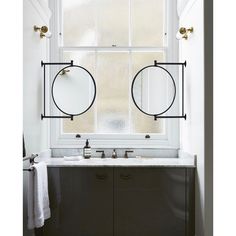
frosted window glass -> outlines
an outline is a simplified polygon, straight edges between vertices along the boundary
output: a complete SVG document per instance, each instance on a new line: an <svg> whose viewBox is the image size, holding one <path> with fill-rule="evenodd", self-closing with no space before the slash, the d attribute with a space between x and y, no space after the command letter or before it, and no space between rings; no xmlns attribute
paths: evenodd
<svg viewBox="0 0 236 236"><path fill-rule="evenodd" d="M132 102L131 107L131 132L134 133L163 133L164 131L164 120L162 120L154 121L154 117L148 116L144 114L140 111L138 109ZM164 61L164 53L160 52L133 52L132 54L131 52L132 70L132 78L134 78L135 74L145 66L149 65L153 65L155 60L162 62ZM140 99L142 99L141 96Z"/></svg>
<svg viewBox="0 0 236 236"><path fill-rule="evenodd" d="M159 46L157 47L163 46L164 24L164 0L150 0L146 1L142 0L131 0L131 45L134 46Z"/></svg>
<svg viewBox="0 0 236 236"><path fill-rule="evenodd" d="M160 61L165 61L165 57L164 52L138 52L133 49L129 51L116 48L115 52L112 47L107 51L102 51L104 47L109 47L113 45L119 46L142 47L164 47L165 21L165 0L75 0L62 0L62 22L63 28L62 32L63 46L68 47L92 47L89 49L79 49L75 51L69 51L65 47L63 50L63 60L66 61L74 60L74 64L82 66L89 70L95 79L97 88L97 95L94 105L85 114L75 117L73 121L66 119L62 120L62 128L64 133L111 133L115 134L124 133L130 134L141 133L163 133L165 129L165 120L154 121L153 118L146 115L139 111L133 103L131 96L130 85L135 74L146 65L153 64L154 60ZM142 100L142 94L140 94L140 100Z"/></svg>
<svg viewBox="0 0 236 236"><path fill-rule="evenodd" d="M97 3L97 24L98 30L97 34L98 46L110 46L114 45L121 46L128 46L129 38L129 0L98 0Z"/></svg>
<svg viewBox="0 0 236 236"><path fill-rule="evenodd" d="M63 132L66 133L94 133L95 131L94 117L95 113L94 111L94 107L92 107L85 113L79 116L75 116L72 122L70 119L63 119Z"/></svg>
<svg viewBox="0 0 236 236"><path fill-rule="evenodd" d="M63 34L64 46L96 46L96 2L98 1L92 0L62 0L63 8Z"/></svg>
<svg viewBox="0 0 236 236"><path fill-rule="evenodd" d="M98 0L100 1L91 0L87 1L83 0L63 0L63 32L64 46L110 46L114 45L123 46L127 46L129 41L129 1L125 0Z"/></svg>
<svg viewBox="0 0 236 236"><path fill-rule="evenodd" d="M131 104L131 112L132 110L131 116L132 114L131 121L131 133L143 133L147 134L148 133L163 133L164 131L164 127L165 123L163 119L160 119L156 121L154 121L154 118L150 116L148 116L139 111L134 104Z"/></svg>
<svg viewBox="0 0 236 236"><path fill-rule="evenodd" d="M79 116L75 116L73 121L72 121L68 119L63 119L63 125L62 123L64 133L91 133L95 132L95 107L96 99L95 102L91 108L85 113ZM66 51L65 53L64 51L63 57L64 61L68 61L73 60L75 65L78 65L83 67L87 69L93 76L96 82L95 73L95 54L94 52L78 51L74 52L70 51Z"/></svg>
<svg viewBox="0 0 236 236"><path fill-rule="evenodd" d="M132 100L130 90L130 85L135 74L146 65L153 64L154 60L160 61L164 61L164 53L160 52L98 52L95 56L95 52L79 51L66 51L63 55L64 61L74 60L74 64L83 66L91 72L96 82L97 90L97 96L94 104L91 109L81 116L75 117L73 121L65 118L62 122L63 133L134 133L164 133L165 120L154 121L152 117L147 116L137 109Z"/></svg>
<svg viewBox="0 0 236 236"><path fill-rule="evenodd" d="M129 53L125 52L100 52L97 56L97 77L98 83L97 110L98 128L97 132L102 133L125 133L129 131L129 91L130 93L129 84Z"/></svg>

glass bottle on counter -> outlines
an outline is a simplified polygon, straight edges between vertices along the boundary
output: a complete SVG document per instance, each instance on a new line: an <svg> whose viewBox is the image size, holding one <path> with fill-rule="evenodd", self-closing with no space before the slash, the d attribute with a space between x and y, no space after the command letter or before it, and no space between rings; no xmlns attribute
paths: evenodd
<svg viewBox="0 0 236 236"><path fill-rule="evenodd" d="M88 139L86 140L86 144L83 149L83 155L85 159L87 159L91 157L91 147L90 147Z"/></svg>

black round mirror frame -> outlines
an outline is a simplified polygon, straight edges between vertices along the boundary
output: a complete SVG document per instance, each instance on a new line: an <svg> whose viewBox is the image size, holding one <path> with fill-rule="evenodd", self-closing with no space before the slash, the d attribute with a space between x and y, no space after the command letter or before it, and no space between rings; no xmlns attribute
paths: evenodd
<svg viewBox="0 0 236 236"><path fill-rule="evenodd" d="M169 72L169 71L162 67L158 65L149 65L144 67L136 73L132 82L131 89L131 93L132 99L136 107L143 113L149 116L154 116L154 118L155 118L168 111L172 106L175 100L176 96L176 85L172 75ZM170 77L173 83L174 87L174 95L172 100L171 103L167 109L160 113L156 114L150 114L142 110L137 104L135 100L134 95L133 89L135 81L136 80L138 75L144 70L148 68L150 68L151 67L157 67L165 71Z"/></svg>
<svg viewBox="0 0 236 236"><path fill-rule="evenodd" d="M95 100L96 96L96 84L94 79L92 75L88 70L81 66L75 65L71 65L67 66L63 68L59 71L58 72L55 76L52 84L51 91L53 101L55 105L61 112L65 114L73 117L74 116L82 115L83 114L89 110L92 106ZM77 67L82 69L86 71L90 76L94 85L94 95L91 103L88 107L87 109L80 113L76 114L70 114L62 110L57 104L55 100L53 90L55 81L56 81L58 75L63 71L68 68L72 68L70 67Z"/></svg>

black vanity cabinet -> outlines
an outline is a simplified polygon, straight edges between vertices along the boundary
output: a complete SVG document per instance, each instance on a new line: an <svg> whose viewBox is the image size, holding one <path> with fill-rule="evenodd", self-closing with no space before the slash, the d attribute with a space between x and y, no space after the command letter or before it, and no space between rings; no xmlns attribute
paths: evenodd
<svg viewBox="0 0 236 236"><path fill-rule="evenodd" d="M113 236L113 169L100 167L99 168L81 167L63 167L59 168L53 167L48 169L49 193L50 206L52 215L50 219L47 220L45 226L38 230L38 235L41 236Z"/></svg>
<svg viewBox="0 0 236 236"><path fill-rule="evenodd" d="M193 199L190 200L190 189L188 185L193 184L193 172L192 172L185 168L116 168L114 171L115 188L114 189L114 235L117 236L131 236L129 235L141 236L194 236L194 224L190 225L190 221L194 221L194 202L194 196L192 192Z"/></svg>
<svg viewBox="0 0 236 236"><path fill-rule="evenodd" d="M194 236L194 168L137 167L52 167L48 168L49 191L50 205L52 216L45 222L45 226L35 231L37 236L146 236Z"/></svg>
<svg viewBox="0 0 236 236"><path fill-rule="evenodd" d="M63 226L63 235L78 236L111 236L113 233L113 222L112 218L113 210L113 170L108 168L63 168L61 175L65 181L61 181L62 189L61 222Z"/></svg>

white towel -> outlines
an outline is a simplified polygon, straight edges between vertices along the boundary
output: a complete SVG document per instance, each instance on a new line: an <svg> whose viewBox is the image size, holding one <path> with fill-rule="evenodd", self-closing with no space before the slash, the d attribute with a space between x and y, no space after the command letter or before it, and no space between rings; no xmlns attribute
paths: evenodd
<svg viewBox="0 0 236 236"><path fill-rule="evenodd" d="M29 229L38 228L43 226L46 219L50 218L50 210L49 205L48 186L47 167L44 162L41 162L33 165L34 170L29 173L29 178L28 199L28 227Z"/></svg>
<svg viewBox="0 0 236 236"><path fill-rule="evenodd" d="M78 161L83 159L83 157L81 156L64 156L64 160L67 161Z"/></svg>

